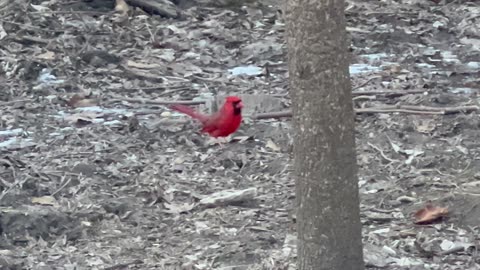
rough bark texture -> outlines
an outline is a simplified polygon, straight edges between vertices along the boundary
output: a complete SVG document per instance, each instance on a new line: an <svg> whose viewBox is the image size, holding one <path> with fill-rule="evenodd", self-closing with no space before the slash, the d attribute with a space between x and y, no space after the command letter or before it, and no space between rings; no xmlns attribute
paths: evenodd
<svg viewBox="0 0 480 270"><path fill-rule="evenodd" d="M319 0L315 1L297 0L288 0L286 8L287 24L287 38L289 49L289 68L292 93L295 135L294 155L297 184L296 190L298 207L297 219L298 225L298 269L316 269L341 270L364 269L359 211L359 203L354 133L354 117L348 68L349 63L343 0Z"/></svg>

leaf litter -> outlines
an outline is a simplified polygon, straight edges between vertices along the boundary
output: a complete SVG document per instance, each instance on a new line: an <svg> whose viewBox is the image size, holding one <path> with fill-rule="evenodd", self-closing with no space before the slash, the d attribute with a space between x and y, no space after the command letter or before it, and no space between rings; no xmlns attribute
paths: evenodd
<svg viewBox="0 0 480 270"><path fill-rule="evenodd" d="M295 269L296 248L293 174L290 154L292 143L289 119L254 120L248 116L258 113L281 111L289 107L284 20L278 1L263 0L244 6L204 1L176 6L168 1L154 8L160 16L152 15L127 1L116 1L118 14L112 15L112 7L85 1L67 5L61 1L4 1L1 6L0 111L0 266L7 269L38 269L42 267L72 269ZM478 121L476 113L429 115L380 112L357 115L357 145L365 260L368 268L395 269L480 269L479 262L474 255L478 247L480 190ZM424 105L432 107L478 105L479 40L478 5L473 1L416 1L349 2L346 9L352 54L351 72L356 107ZM208 100L200 109L211 112L224 95L233 94L245 95L246 118L242 127L224 148L208 144L192 122L174 115L159 101L186 100ZM423 211L419 220L430 224L415 224L409 217L429 203L443 207ZM374 91L391 91L392 95L379 95ZM448 208L448 218L436 220L445 213Z"/></svg>

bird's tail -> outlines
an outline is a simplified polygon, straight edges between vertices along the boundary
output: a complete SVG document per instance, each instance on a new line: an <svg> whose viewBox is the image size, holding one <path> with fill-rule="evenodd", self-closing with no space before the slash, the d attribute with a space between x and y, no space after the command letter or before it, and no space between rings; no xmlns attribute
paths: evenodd
<svg viewBox="0 0 480 270"><path fill-rule="evenodd" d="M170 109L183 113L190 116L191 117L198 120L203 123L203 122L207 121L208 117L208 116L205 115L197 112L190 107L183 105L174 105L170 106Z"/></svg>

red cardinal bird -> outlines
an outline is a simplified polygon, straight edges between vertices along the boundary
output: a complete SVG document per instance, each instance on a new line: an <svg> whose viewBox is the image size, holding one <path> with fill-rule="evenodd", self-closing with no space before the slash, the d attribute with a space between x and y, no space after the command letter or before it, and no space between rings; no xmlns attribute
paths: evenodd
<svg viewBox="0 0 480 270"><path fill-rule="evenodd" d="M201 131L207 133L213 137L225 137L235 132L239 127L241 123L242 119L241 110L244 107L240 98L236 96L228 96L220 110L215 113L211 115L206 115L195 111L191 108L187 106L181 105L174 105L170 106L170 109L175 110L188 115L193 118L198 120L202 123L203 127Z"/></svg>

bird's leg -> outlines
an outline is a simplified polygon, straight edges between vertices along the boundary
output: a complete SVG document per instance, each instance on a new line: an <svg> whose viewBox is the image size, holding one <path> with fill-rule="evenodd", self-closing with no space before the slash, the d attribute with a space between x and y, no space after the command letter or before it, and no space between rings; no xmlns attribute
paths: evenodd
<svg viewBox="0 0 480 270"><path fill-rule="evenodd" d="M229 143L228 137L220 137L214 138L210 137L207 142L207 145L214 145L218 144L219 145L221 149L225 148L225 144Z"/></svg>
<svg viewBox="0 0 480 270"><path fill-rule="evenodd" d="M221 138L217 138L217 142L221 149L224 149L225 148L225 144L228 143L228 139L227 141L226 137L219 137Z"/></svg>
<svg viewBox="0 0 480 270"><path fill-rule="evenodd" d="M209 137L206 142L206 144L211 146L213 145L220 144L221 142L221 138L219 138Z"/></svg>

